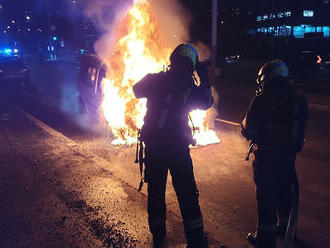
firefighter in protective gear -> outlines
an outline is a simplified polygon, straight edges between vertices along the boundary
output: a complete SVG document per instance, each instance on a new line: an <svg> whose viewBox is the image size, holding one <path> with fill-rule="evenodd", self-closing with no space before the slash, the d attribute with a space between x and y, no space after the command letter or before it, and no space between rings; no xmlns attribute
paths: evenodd
<svg viewBox="0 0 330 248"><path fill-rule="evenodd" d="M170 58L171 64L168 71L154 74L149 74L132 87L137 98L147 98L147 111L141 133L141 137L145 145L145 180L148 184L148 218L150 230L153 236L154 247L165 247L166 239L166 211L165 194L168 169L172 177L172 181L178 200L182 216L187 243L189 248L200 248L207 247L207 242L203 228L203 221L198 199L199 195L194 177L192 160L190 154L189 145L194 143L188 117L190 111L197 109L205 110L211 107L213 100L208 79L208 72L206 66L198 61L198 54L195 48L187 44L180 44L173 52ZM195 85L193 78L193 74L196 69L201 81L200 87Z"/></svg>
<svg viewBox="0 0 330 248"><path fill-rule="evenodd" d="M257 77L257 84L258 86L257 95L252 101L248 110L245 118L242 123L242 133L247 139L252 141L255 145L253 166L254 172L254 179L256 186L258 220L257 231L254 233L249 233L247 237L250 243L258 248L275 248L277 235L284 236L286 231L291 208L292 190L293 183L297 182L297 177L295 167L296 154L302 149L304 141L304 136L307 117L307 104L304 98L296 93L292 84L289 79L289 71L286 63L280 60L275 60L265 64L260 70Z"/></svg>

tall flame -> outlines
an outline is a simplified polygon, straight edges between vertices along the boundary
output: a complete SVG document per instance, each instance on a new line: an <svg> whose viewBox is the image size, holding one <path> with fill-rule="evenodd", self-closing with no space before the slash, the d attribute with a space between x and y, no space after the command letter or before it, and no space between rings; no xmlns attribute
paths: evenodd
<svg viewBox="0 0 330 248"><path fill-rule="evenodd" d="M169 57L173 48L160 40L159 30L156 20L152 17L150 6L147 0L135 0L132 8L128 10L126 18L118 25L118 30L125 30L116 43L112 56L105 62L109 68L107 78L103 79L102 85L103 93L103 100L102 104L103 114L107 123L116 139L111 144L133 144L136 140L137 133L143 124L143 118L146 112L146 99L135 99L132 87L136 82L143 78L146 74L160 72L169 62ZM206 111L197 110L192 112L192 117L196 133L197 143L201 145L220 142L214 131L209 130L205 121L206 115Z"/></svg>

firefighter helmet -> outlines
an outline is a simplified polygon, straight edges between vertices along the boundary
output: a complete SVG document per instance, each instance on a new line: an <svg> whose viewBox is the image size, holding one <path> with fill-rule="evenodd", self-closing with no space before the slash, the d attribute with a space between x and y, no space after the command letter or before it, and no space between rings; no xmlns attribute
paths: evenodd
<svg viewBox="0 0 330 248"><path fill-rule="evenodd" d="M276 85L271 85L278 82L288 82L289 74L289 70L287 65L284 61L277 59L272 61L268 62L262 66L258 73L256 81L258 86L258 88L257 93L261 94L263 92L268 88L276 87Z"/></svg>
<svg viewBox="0 0 330 248"><path fill-rule="evenodd" d="M187 57L192 63L193 67L193 69L195 69L198 59L198 53L196 49L191 45L187 44L181 44L175 48L170 57L171 64L175 64L175 62L179 59L183 57Z"/></svg>

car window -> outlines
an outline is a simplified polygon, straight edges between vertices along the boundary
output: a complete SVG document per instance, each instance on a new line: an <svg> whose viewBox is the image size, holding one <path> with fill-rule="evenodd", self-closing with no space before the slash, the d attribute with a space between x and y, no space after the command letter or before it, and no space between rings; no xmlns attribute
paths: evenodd
<svg viewBox="0 0 330 248"><path fill-rule="evenodd" d="M106 76L106 70L103 68L101 68L99 72L97 87L97 91L101 92L102 82L102 81Z"/></svg>
<svg viewBox="0 0 330 248"><path fill-rule="evenodd" d="M97 73L97 69L94 67L89 67L88 70L88 77L87 82L92 85L94 86L96 78Z"/></svg>

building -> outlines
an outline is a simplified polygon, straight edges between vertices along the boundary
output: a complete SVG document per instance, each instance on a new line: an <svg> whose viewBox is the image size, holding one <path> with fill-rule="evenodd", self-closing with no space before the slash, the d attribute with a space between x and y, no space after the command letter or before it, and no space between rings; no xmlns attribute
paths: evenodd
<svg viewBox="0 0 330 248"><path fill-rule="evenodd" d="M261 6L253 12L254 18L249 27L245 32L244 39L244 49L245 53L248 57L261 58L265 58L280 57L289 53L294 54L302 51L329 52L330 42L330 5L328 0L310 2L302 0L298 5L294 1L286 3L279 0L278 2L274 1L268 1L268 5Z"/></svg>
<svg viewBox="0 0 330 248"><path fill-rule="evenodd" d="M321 9L311 8L300 9L290 10L290 9L275 11L267 13L262 13L256 16L256 20L254 32L256 33L269 34L276 37L281 37L292 36L295 38L301 39L311 37L330 38L330 9L326 8Z"/></svg>

